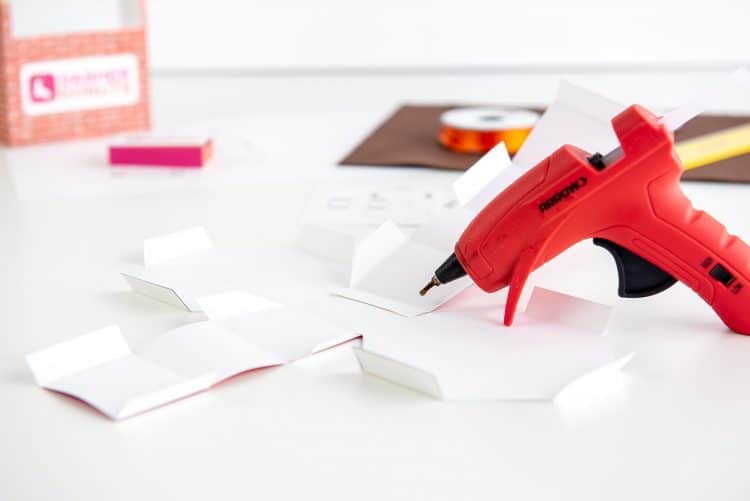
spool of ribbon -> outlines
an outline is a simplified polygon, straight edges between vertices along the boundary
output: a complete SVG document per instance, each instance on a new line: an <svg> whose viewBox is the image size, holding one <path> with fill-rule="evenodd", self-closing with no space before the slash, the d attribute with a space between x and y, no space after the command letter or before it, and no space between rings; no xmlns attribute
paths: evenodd
<svg viewBox="0 0 750 501"><path fill-rule="evenodd" d="M538 119L540 114L527 110L513 110L497 108L460 108L444 112L441 117L442 128L439 133L438 140L443 146L458 153L477 154L484 154L500 142L504 142L509 153L513 154L518 151Z"/></svg>

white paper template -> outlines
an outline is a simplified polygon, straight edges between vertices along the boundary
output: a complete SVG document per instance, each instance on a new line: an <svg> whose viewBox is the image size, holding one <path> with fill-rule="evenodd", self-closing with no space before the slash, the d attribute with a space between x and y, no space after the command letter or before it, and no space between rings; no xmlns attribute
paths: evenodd
<svg viewBox="0 0 750 501"><path fill-rule="evenodd" d="M451 248L437 248L418 240L409 239L390 221L382 226L358 245L355 249L350 286L345 289L338 291L339 295L386 309L402 315L412 316L431 311L458 293L471 284L470 278L466 277L433 289L429 295L421 296L417 293L431 277L435 269L452 252Z"/></svg>
<svg viewBox="0 0 750 501"><path fill-rule="evenodd" d="M570 144L591 152L607 153L619 144L611 125L611 119L626 107L592 91L563 80L560 83L556 99L537 122L521 148L514 157L511 165L497 182L496 189L498 193L514 182L518 178L563 145Z"/></svg>
<svg viewBox="0 0 750 501"><path fill-rule="evenodd" d="M455 207L442 210L408 237L392 222L385 223L355 246L352 264L349 287L338 291L339 295L379 307L406 316L414 316L434 310L471 284L471 280L466 277L433 289L427 296L420 296L418 292L432 276L435 270L452 252L456 241L479 207L496 194L496 184L511 162L504 144L499 144L484 156L455 182L453 186L456 198L460 203Z"/></svg>
<svg viewBox="0 0 750 501"><path fill-rule="evenodd" d="M504 174L505 180L498 185L503 190L524 173L565 144L570 144L593 153L598 152L605 154L618 147L619 143L611 124L612 119L627 107L599 94L563 80L560 84L556 100L546 110L514 158L511 166ZM747 91L750 80L750 72L746 69L742 68L717 82L710 88L683 105L676 108L663 116L662 120L670 130L675 131L691 119L703 112L710 106L740 91Z"/></svg>
<svg viewBox="0 0 750 501"><path fill-rule="evenodd" d="M261 249L255 250L219 249L212 247L210 239L202 228L194 228L172 234L147 240L144 247L144 258L146 265L140 273L122 273L133 290L158 300L192 311L202 311L196 299L234 290L243 290L282 304L296 304L324 294L328 294L346 285L346 266L336 259L327 258L299 248ZM338 245L335 237L330 232L320 236L327 242L327 247L349 247L351 236L341 235L342 243ZM305 237L305 249L324 248L325 244L312 245L313 238L308 231Z"/></svg>
<svg viewBox="0 0 750 501"><path fill-rule="evenodd" d="M363 347L356 355L364 371L393 382L440 398L454 400L550 400L572 381L630 354L617 353L604 331L611 311L610 307L540 288L535 288L526 311L517 316L516 324L509 328L502 325L502 305L481 308L466 306L399 321L386 319L378 325L373 324L364 333Z"/></svg>
<svg viewBox="0 0 750 501"><path fill-rule="evenodd" d="M366 184L351 182L319 187L311 195L306 204L301 224L334 225L378 225L390 220L405 226L415 226L425 222L442 208L455 204L455 199L452 191L447 183L436 183L403 180L377 181Z"/></svg>
<svg viewBox="0 0 750 501"><path fill-rule="evenodd" d="M113 419L122 419L206 389L230 377L250 370L288 363L358 337L354 330L341 327L313 313L314 307L306 309L282 306L243 292L233 291L199 300L211 320L186 325L172 330L157 337L136 353L131 351L117 327L109 327L28 355L27 362L38 384L45 388L64 393L83 400Z"/></svg>
<svg viewBox="0 0 750 501"><path fill-rule="evenodd" d="M43 387L79 398L113 419L122 419L206 389L214 382L215 376L211 371L189 375L178 374L143 357L133 354L116 326L111 326L28 355L27 362L38 384Z"/></svg>

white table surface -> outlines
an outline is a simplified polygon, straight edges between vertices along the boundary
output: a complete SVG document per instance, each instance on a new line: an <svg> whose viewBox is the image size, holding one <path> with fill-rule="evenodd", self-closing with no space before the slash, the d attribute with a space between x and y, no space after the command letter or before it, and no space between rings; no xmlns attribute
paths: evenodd
<svg viewBox="0 0 750 501"><path fill-rule="evenodd" d="M85 500L326 499L511 499L516 500L749 499L746 455L750 447L750 398L750 338L728 333L709 308L682 285L646 300L628 301L616 299L616 271L608 255L586 243L565 254L543 274L551 284L617 305L609 333L638 352L614 390L595 400L575 399L558 403L442 402L361 374L349 346L342 346L297 364L243 375L201 394L123 422L115 423L73 400L36 387L22 357L27 353L112 323L119 324L130 342L136 346L164 330L203 318L131 293L117 272L139 263L143 238L203 224L221 245L287 244L293 241L311 182L267 182L201 192L19 201L6 162L0 168L0 434L0 500ZM553 97L559 75L540 72L523 74L410 75L204 78L157 77L153 84L155 122L161 126L219 116L240 116L261 112L354 111L381 115L401 102L474 102L545 103ZM609 92L616 98L662 107L678 104L718 73L640 73L573 74L575 80ZM697 206L707 209L741 237L750 238L750 186L692 183L683 187Z"/></svg>

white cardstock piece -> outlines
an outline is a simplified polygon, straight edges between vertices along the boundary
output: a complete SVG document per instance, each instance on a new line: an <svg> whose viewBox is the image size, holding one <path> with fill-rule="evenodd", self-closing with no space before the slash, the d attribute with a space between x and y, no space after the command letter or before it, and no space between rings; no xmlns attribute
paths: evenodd
<svg viewBox="0 0 750 501"><path fill-rule="evenodd" d="M122 275L134 291L164 302L193 311L202 311L198 298L240 290L280 304L297 304L334 291L346 285L346 266L335 258L329 258L298 248L247 250L214 248L203 227L188 230L147 240L144 247L145 266L140 273ZM346 235L341 235L341 244L337 245L335 236L329 231L319 238L327 240L329 247L342 248L352 245ZM323 243L315 243L310 230L304 235L305 249L325 249Z"/></svg>
<svg viewBox="0 0 750 501"><path fill-rule="evenodd" d="M131 351L117 327L109 327L28 355L27 362L39 386L81 399L113 419L123 419L209 388L219 382L246 371L288 363L358 337L352 329L340 327L306 310L282 307L249 295L234 292L201 299L208 314L216 314L218 319L194 323L174 329L157 337L137 353ZM239 314L229 315L230 310Z"/></svg>
<svg viewBox="0 0 750 501"><path fill-rule="evenodd" d="M570 383L629 354L618 354L604 332L611 311L610 307L536 287L526 311L518 315L515 326L506 327L501 324L502 309L494 305L490 308L463 307L400 321L397 330L386 321L365 331L362 351L355 353L364 371L393 382L441 398L451 400L551 400Z"/></svg>
<svg viewBox="0 0 750 501"><path fill-rule="evenodd" d="M420 296L418 292L432 276L435 270L453 251L453 246L463 230L475 213L475 208L480 207L495 194L495 184L511 162L504 145L498 145L461 176L454 184L455 195L461 206L443 210L415 231L411 238L407 238L392 222L385 223L355 246L349 287L338 291L339 295L408 316L413 316L432 311L459 293L472 283L468 277L434 288L425 296Z"/></svg>

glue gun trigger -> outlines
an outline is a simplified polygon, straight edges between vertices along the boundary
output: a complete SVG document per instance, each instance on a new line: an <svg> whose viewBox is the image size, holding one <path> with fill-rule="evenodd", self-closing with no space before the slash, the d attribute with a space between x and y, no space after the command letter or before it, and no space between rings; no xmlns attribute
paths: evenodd
<svg viewBox="0 0 750 501"><path fill-rule="evenodd" d="M618 288L618 296L625 298L639 298L651 296L661 292L674 285L677 281L674 277L640 256L612 241L601 238L594 238L592 243L607 250L613 257L617 267L619 281Z"/></svg>

